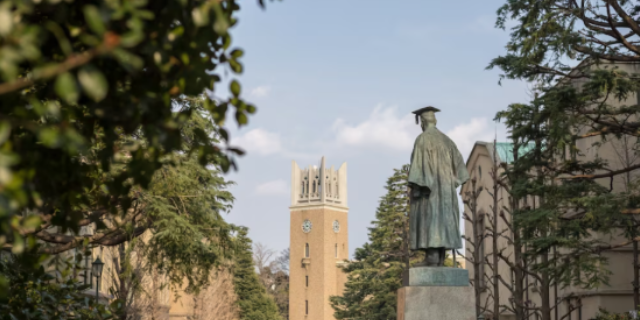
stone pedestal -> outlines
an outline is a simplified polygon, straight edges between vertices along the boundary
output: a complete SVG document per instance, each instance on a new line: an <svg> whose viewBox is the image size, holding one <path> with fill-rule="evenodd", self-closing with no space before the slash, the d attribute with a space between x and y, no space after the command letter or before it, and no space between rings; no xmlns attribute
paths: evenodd
<svg viewBox="0 0 640 320"><path fill-rule="evenodd" d="M468 271L464 269L441 267L419 267L409 269L404 278L405 286L398 290L397 320L472 320L476 319L474 303L475 303L473 288L469 286Z"/></svg>

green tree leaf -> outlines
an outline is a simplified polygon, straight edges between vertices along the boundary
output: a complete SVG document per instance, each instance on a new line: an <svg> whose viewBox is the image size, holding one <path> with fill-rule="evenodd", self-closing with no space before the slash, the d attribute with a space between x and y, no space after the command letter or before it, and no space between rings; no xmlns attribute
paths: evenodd
<svg viewBox="0 0 640 320"><path fill-rule="evenodd" d="M79 98L79 94L78 90L74 76L67 72L58 76L55 83L55 88L56 92L63 100L69 104L75 104Z"/></svg>
<svg viewBox="0 0 640 320"><path fill-rule="evenodd" d="M108 89L108 85L106 80L104 76L101 71L93 67L88 66L81 69L78 73L78 79L85 93L92 99L97 102L103 100L107 94Z"/></svg>
<svg viewBox="0 0 640 320"><path fill-rule="evenodd" d="M26 217L23 222L23 226L26 228L35 228L41 225L41 220L39 216L35 215L31 215L27 217Z"/></svg>
<svg viewBox="0 0 640 320"><path fill-rule="evenodd" d="M241 87L238 81L236 80L232 80L230 84L230 90L234 97L239 97L241 92Z"/></svg>
<svg viewBox="0 0 640 320"><path fill-rule="evenodd" d="M85 20L91 30L98 35L102 35L106 32L106 28L103 21L99 11L97 7L93 5L84 5L83 10Z"/></svg>

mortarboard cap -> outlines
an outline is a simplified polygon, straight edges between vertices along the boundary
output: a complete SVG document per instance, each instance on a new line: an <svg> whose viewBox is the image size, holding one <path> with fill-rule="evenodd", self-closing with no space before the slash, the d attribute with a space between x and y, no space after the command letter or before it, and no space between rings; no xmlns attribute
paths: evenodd
<svg viewBox="0 0 640 320"><path fill-rule="evenodd" d="M436 108L431 106L428 106L423 108L413 111L412 113L415 114L416 120L416 124L420 123L419 122L419 117L422 113L427 112L440 112L440 110Z"/></svg>

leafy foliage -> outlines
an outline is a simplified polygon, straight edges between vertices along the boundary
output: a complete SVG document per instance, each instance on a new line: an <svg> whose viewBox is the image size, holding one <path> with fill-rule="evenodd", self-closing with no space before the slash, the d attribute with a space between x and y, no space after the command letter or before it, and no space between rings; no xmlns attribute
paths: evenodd
<svg viewBox="0 0 640 320"><path fill-rule="evenodd" d="M97 303L94 297L90 296L86 290L90 287L77 282L70 274L70 268L65 268L54 274L47 272L40 262L41 256L32 253L18 256L6 255L0 259L0 273L4 274L8 280L8 289L0 298L0 319L97 319L113 319L112 310L118 307L120 301L116 300L109 306Z"/></svg>
<svg viewBox="0 0 640 320"><path fill-rule="evenodd" d="M238 304L240 308L240 319L245 320L281 320L278 307L271 296L267 294L266 290L261 283L255 270L252 251L252 241L247 237L248 231L246 227L238 227L236 231L236 253L234 271L234 285L236 294L238 297Z"/></svg>
<svg viewBox="0 0 640 320"><path fill-rule="evenodd" d="M244 51L233 47L229 28L237 23L236 13L240 8L236 0L90 1L27 1L1 0L0 5L0 114L0 221L1 241L10 243L14 254L25 248L25 230L34 230L42 223L76 231L88 211L105 210L112 213L125 212L131 207L134 196L131 191L135 186L147 187L166 155L179 149L196 156L201 164L217 163L224 172L234 166L233 155L243 154L239 149L225 147L230 135L222 128L228 111L233 112L237 125L245 125L256 108L242 99L241 84L228 78L232 95L229 99L212 99L224 71L232 76L244 71L240 59ZM173 99L201 94L209 90L202 103L202 111L215 122L218 142L201 130L195 130L187 149L180 129L195 111L186 107L175 113ZM137 136L142 143L121 144L122 138ZM112 176L112 166L125 166ZM117 157L124 152L129 156L125 162Z"/></svg>
<svg viewBox="0 0 640 320"><path fill-rule="evenodd" d="M594 320L634 320L634 317L629 313L625 313L619 314L611 313L605 310L600 310L600 311Z"/></svg>
<svg viewBox="0 0 640 320"><path fill-rule="evenodd" d="M145 256L151 265L158 267L160 272L167 274L171 283L181 283L182 279L186 279L193 290L206 285L209 278L209 270L223 261L230 258L233 250L230 237L231 227L224 220L221 214L229 210L234 199L227 188L231 183L222 177L218 166L202 167L195 155L175 153L166 159L166 163L155 173L147 190L139 190L139 207L135 209L143 218L140 223L136 222L133 228L148 223L152 236L145 245ZM205 119L195 116L191 125L196 129L200 128ZM211 129L202 131L210 133Z"/></svg>
<svg viewBox="0 0 640 320"><path fill-rule="evenodd" d="M534 271L540 272L547 284L555 282L583 287L595 287L608 281L605 258L598 253L639 241L637 234L638 226L627 213L637 213L638 191L630 173L639 168L637 163L622 161L617 163L586 155L586 148L597 148L623 141L632 141L623 148L627 155L637 154L638 122L637 116L640 107L634 97L640 89L640 82L633 64L640 62L636 40L640 33L636 18L639 8L634 1L613 1L513 0L505 3L498 11L497 26L504 28L510 20L514 20L506 55L495 58L488 68L499 67L503 72L501 78L537 81L536 96L529 104L514 104L496 116L505 121L516 146L534 143L536 148L513 163L507 174L512 186L511 195L518 200L529 198L536 199L536 206L526 206L514 211L514 226L522 236L522 244L528 249L525 255ZM591 238L591 231L602 234L621 233L630 240L621 244L604 243ZM558 248L560 254L548 255L552 248ZM625 188L613 188L622 179ZM638 302L638 283L635 279L635 295Z"/></svg>
<svg viewBox="0 0 640 320"><path fill-rule="evenodd" d="M132 208L114 217L104 208L91 208L80 222L81 226L93 227L97 223L97 230L79 235L61 232L55 225L44 225L31 234L44 243L39 252L58 254L75 248L82 247L133 245L133 240L146 232L149 236L142 242L138 241L136 245L140 251L140 258L146 261L147 267L166 275L171 284L182 284L183 280L188 281L188 289L197 291L208 283L210 270L231 256L230 234L231 228L220 215L230 209L234 197L226 189L230 183L220 175L220 166L215 162L207 167L202 166L196 154L189 154L188 150L195 141L194 137L199 131L215 137L215 126L201 107L201 99L181 103L180 108L192 108L191 117L185 120L179 130L185 142L182 150L173 151L158 160L161 166L153 175L146 189L135 185L131 192L135 197ZM111 172L103 176L117 175L122 170L126 170L127 153L119 155L124 163L113 167ZM130 143L146 144L145 140L134 136L123 140L118 145ZM121 258L123 275L127 271L125 254Z"/></svg>

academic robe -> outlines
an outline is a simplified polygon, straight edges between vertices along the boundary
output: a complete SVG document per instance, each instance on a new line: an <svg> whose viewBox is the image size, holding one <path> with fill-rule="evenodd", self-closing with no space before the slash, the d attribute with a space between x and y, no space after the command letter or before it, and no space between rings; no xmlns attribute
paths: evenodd
<svg viewBox="0 0 640 320"><path fill-rule="evenodd" d="M408 181L411 188L409 226L410 224L410 246L411 250L434 248L459 249L463 247L460 232L460 214L456 189L470 178L464 161L454 142L435 127L428 127L423 133L418 136L415 142L410 164Z"/></svg>

